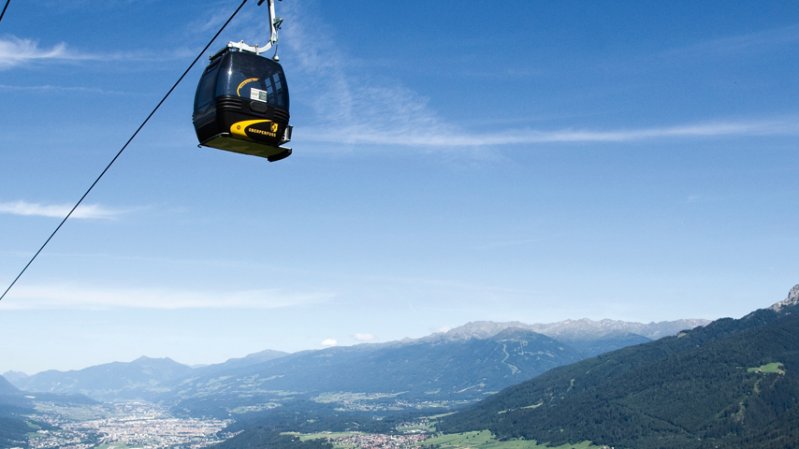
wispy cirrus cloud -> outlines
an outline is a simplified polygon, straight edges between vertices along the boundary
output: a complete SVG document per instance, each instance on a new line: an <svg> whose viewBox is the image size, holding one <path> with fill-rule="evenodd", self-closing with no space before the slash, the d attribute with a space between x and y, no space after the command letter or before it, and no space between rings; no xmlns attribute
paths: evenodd
<svg viewBox="0 0 799 449"><path fill-rule="evenodd" d="M0 91L17 92L22 92L28 94L45 94L50 95L56 93L98 94L105 95L129 95L132 93L116 90L111 90L93 87L71 86L64 86L45 84L47 85L18 85L0 84Z"/></svg>
<svg viewBox="0 0 799 449"><path fill-rule="evenodd" d="M433 127L397 126L384 127L372 122L347 126L311 127L304 129L304 139L311 142L326 143L342 142L349 144L394 145L425 147L456 148L553 143L617 143L664 139L744 137L751 136L776 136L799 135L799 120L787 119L711 121L659 127L616 129L584 129L572 128L548 130L524 129L512 129L490 132L455 129L450 126Z"/></svg>
<svg viewBox="0 0 799 449"><path fill-rule="evenodd" d="M684 47L676 48L666 51L662 56L689 56L712 55L730 55L765 51L799 43L799 24L763 30L755 32L709 40Z"/></svg>
<svg viewBox="0 0 799 449"><path fill-rule="evenodd" d="M64 43L58 43L49 47L41 47L38 41L10 36L12 37L0 38L0 70L7 69L18 66L50 61L58 61L75 60L92 59L91 55L86 55L71 49Z"/></svg>
<svg viewBox="0 0 799 449"><path fill-rule="evenodd" d="M12 202L0 202L0 214L5 214L21 216L30 216L54 218L64 218L73 206L70 204L45 204L22 201L14 201ZM83 204L76 209L70 218L81 219L97 219L106 220L115 219L127 211L108 208L98 204Z"/></svg>
<svg viewBox="0 0 799 449"><path fill-rule="evenodd" d="M77 50L62 42L57 43L50 46L43 46L36 40L12 36L10 37L0 38L0 70L7 70L12 68L29 66L39 64L58 62L102 61L160 62L178 59L186 59L193 55L195 50L191 50L184 48L176 48L159 51L138 50L134 51L121 51L106 53L94 53Z"/></svg>
<svg viewBox="0 0 799 449"><path fill-rule="evenodd" d="M303 5L288 5L285 9L292 25L286 36L298 74L302 77L303 89L313 90L307 97L316 117L310 117L297 141L331 145L376 145L413 147L423 149L474 148L513 145L588 143L617 143L674 139L707 139L737 137L799 135L799 120L795 117L765 117L705 120L685 123L655 125L647 127L609 128L585 126L554 129L537 129L530 127L503 128L488 126L469 127L447 120L431 107L427 98L404 86L370 78L352 67L352 60L341 48L334 45L333 32L324 22L305 11ZM796 26L702 44L708 48L751 48L799 40Z"/></svg>
<svg viewBox="0 0 799 449"><path fill-rule="evenodd" d="M307 89L309 94L303 96L315 113L317 125L307 125L308 133L302 133L311 142L357 144L361 143L400 142L402 134L449 131L448 136L458 131L441 119L429 105L429 100L412 90L401 85L374 81L357 70L353 70L353 59L334 44L333 31L322 21L303 10L303 5L286 5L284 10L292 26L286 31L286 41L290 47L298 75L302 78L301 90Z"/></svg>
<svg viewBox="0 0 799 449"><path fill-rule="evenodd" d="M169 288L125 288L99 287L69 284L52 284L48 285L20 285L4 301L3 308L21 310L41 309L58 310L64 309L75 310L144 309L165 310L194 309L277 309L295 307L329 301L333 298L332 294L325 292L287 292L277 289L266 289L219 291L206 291L184 290Z"/></svg>

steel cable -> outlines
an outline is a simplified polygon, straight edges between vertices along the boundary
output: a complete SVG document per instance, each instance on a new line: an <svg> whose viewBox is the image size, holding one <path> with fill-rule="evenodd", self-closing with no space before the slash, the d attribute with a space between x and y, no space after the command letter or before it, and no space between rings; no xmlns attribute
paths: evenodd
<svg viewBox="0 0 799 449"><path fill-rule="evenodd" d="M1 22L9 6L10 2L10 0L6 0L5 6L3 8L2 12L0 12L0 22Z"/></svg>
<svg viewBox="0 0 799 449"><path fill-rule="evenodd" d="M138 127L126 142L88 188L67 214L35 253L10 284L0 296L0 302L4 298L39 255L89 194L101 179L121 155L166 100L172 93L208 49L243 7L248 0L243 0L239 6L198 54L191 63ZM10 0L7 0L6 7L7 9Z"/></svg>

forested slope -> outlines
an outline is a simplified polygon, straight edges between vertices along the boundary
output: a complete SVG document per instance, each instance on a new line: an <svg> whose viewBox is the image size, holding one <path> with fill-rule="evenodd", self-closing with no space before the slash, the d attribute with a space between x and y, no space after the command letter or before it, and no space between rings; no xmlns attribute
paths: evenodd
<svg viewBox="0 0 799 449"><path fill-rule="evenodd" d="M510 388L442 422L440 429L449 432L489 428L500 438L524 438L557 444L587 440L621 448L799 448L799 305L788 304L754 312L739 320L723 319L702 327L644 345L627 348L553 370L532 380Z"/></svg>

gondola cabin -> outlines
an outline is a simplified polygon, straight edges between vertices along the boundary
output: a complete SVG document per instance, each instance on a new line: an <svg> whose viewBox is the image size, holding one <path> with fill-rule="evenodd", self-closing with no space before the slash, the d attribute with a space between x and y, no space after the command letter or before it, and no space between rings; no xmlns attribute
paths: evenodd
<svg viewBox="0 0 799 449"><path fill-rule="evenodd" d="M267 158L271 162L290 156L292 150L282 146L290 141L292 128L289 124L289 94L283 69L279 63L252 52L229 46L213 56L200 81L195 96L193 122L200 145L224 150Z"/></svg>

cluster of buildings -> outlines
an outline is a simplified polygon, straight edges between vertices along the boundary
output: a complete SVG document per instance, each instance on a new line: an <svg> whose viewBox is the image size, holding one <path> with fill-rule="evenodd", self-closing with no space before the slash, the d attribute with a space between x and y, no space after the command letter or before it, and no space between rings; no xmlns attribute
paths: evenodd
<svg viewBox="0 0 799 449"><path fill-rule="evenodd" d="M401 435L375 434L368 434L355 433L335 438L336 446L354 447L361 449L416 449L420 448L423 441L430 436L422 433Z"/></svg>
<svg viewBox="0 0 799 449"><path fill-rule="evenodd" d="M30 435L29 442L30 449L90 449L98 446L111 449L115 446L122 448L151 449L173 448L190 449L199 449L223 441L227 436L221 432L231 421L211 419L177 418L166 416L158 410L145 404L138 405L125 404L125 410L118 410L110 416L97 419L52 422L53 427L40 429Z"/></svg>

